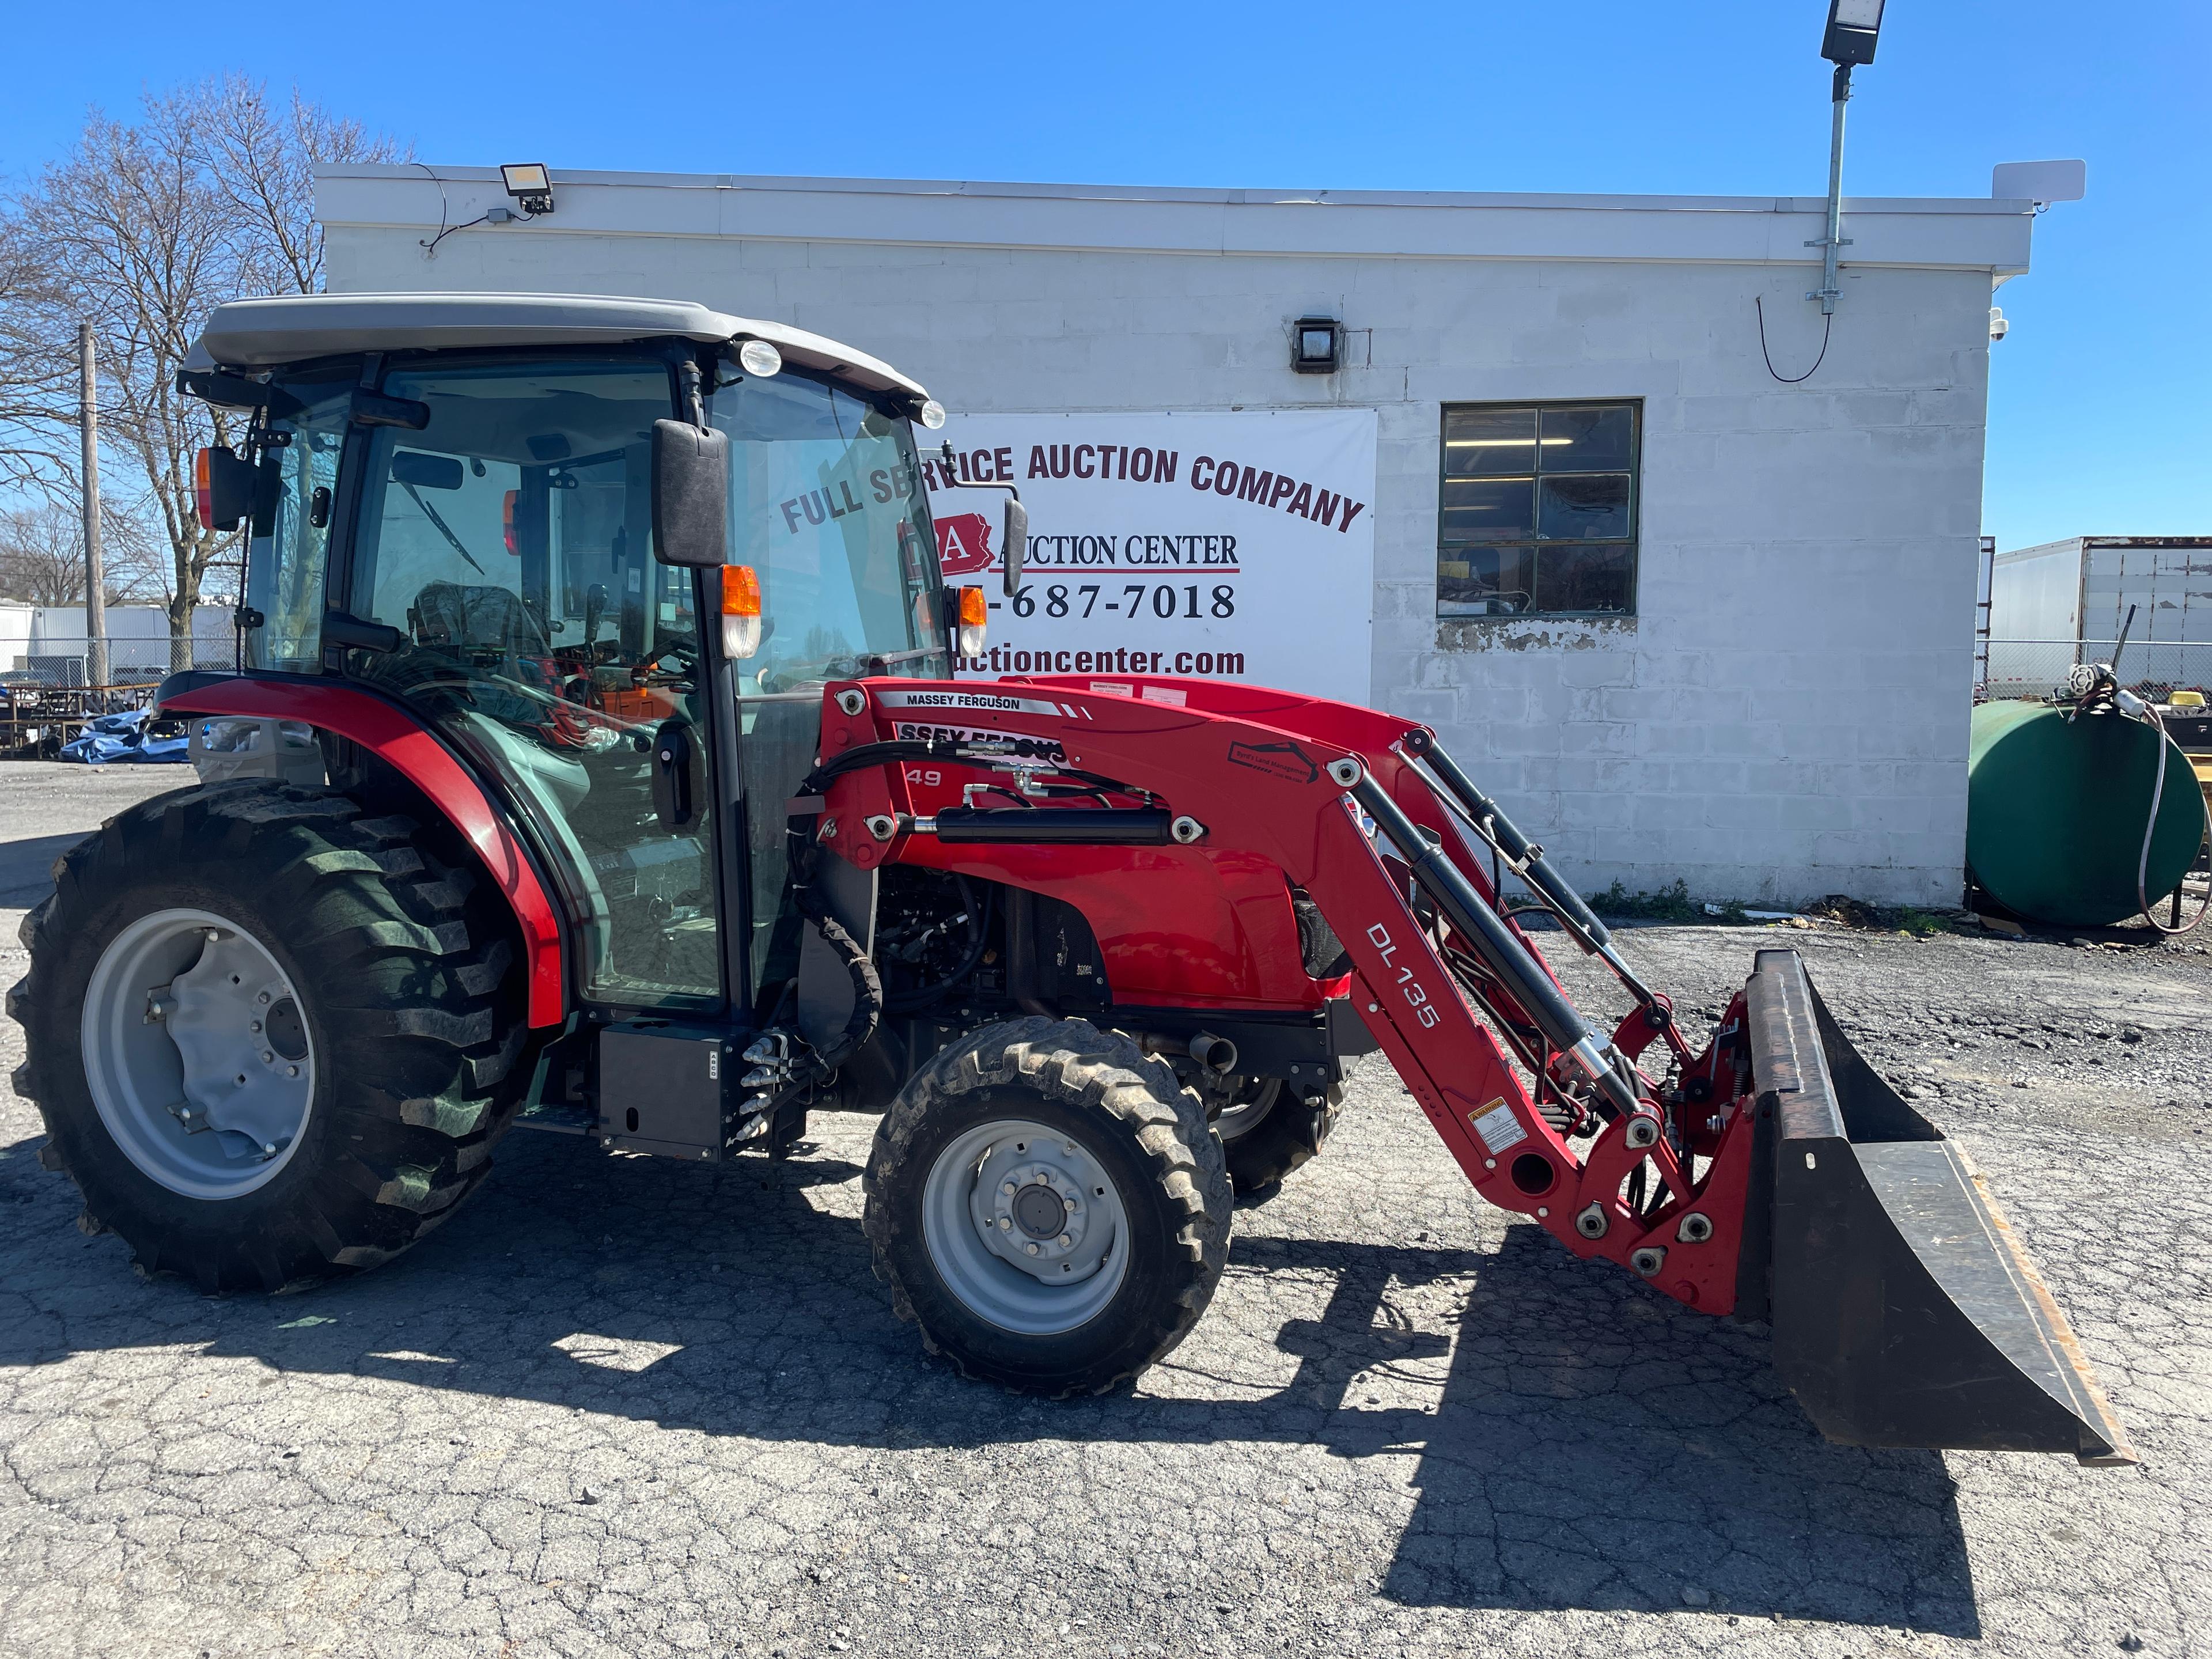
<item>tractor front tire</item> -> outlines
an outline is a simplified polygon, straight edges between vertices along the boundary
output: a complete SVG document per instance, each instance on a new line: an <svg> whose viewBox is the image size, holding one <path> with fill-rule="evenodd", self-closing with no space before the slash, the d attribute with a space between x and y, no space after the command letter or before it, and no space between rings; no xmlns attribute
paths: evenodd
<svg viewBox="0 0 2212 1659"><path fill-rule="evenodd" d="M265 1290L376 1266L433 1231L480 1182L527 1080L516 1066L526 1035L505 914L471 868L444 866L418 848L418 826L404 817L373 817L342 794L240 781L189 789L134 806L56 861L56 890L22 924L31 971L9 995L9 1012L27 1028L28 1056L15 1087L40 1107L50 1137L44 1158L76 1179L90 1222L125 1238L143 1270L186 1277L205 1292Z"/></svg>
<svg viewBox="0 0 2212 1659"><path fill-rule="evenodd" d="M945 1050L908 1082L880 1121L867 1172L864 1223L878 1276L891 1288L896 1314L919 1325L926 1346L968 1376L1057 1399L1110 1389L1135 1376L1180 1343L1207 1306L1226 1263L1232 1207L1228 1173L1200 1103L1180 1087L1171 1069L1125 1037L1081 1022L1034 1017L984 1027Z"/></svg>

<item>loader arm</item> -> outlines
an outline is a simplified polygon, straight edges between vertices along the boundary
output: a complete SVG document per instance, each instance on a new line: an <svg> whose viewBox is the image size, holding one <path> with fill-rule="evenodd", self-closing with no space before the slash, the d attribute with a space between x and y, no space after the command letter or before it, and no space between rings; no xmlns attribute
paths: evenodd
<svg viewBox="0 0 2212 1659"><path fill-rule="evenodd" d="M1186 681L1038 681L981 686L870 682L830 688L825 704L823 763L884 741L884 726L924 714L1060 745L1072 769L1152 795L1202 827L1188 854L1258 854L1310 894L1352 957L1354 1006L1465 1173L1489 1202L1534 1218L1580 1256L1602 1256L1639 1273L1684 1304L1721 1313L1734 1306L1751 1136L1733 1122L1701 1161L1671 1128L1653 1088L1608 1037L1587 1025L1518 924L1499 914L1495 893L1462 823L1417 763L1434 739L1419 724L1323 700ZM864 866L899 861L915 841L938 832L938 802L919 798L908 767L888 755L832 782L818 834L821 843ZM1580 1150L1538 1109L1540 1093L1567 1107L1571 1121L1592 1132ZM1637 1210L1622 1195L1632 1170L1649 1163L1647 1196ZM1426 926L1413 908L1407 879L1440 913ZM1375 820L1393 850L1382 851L1363 820ZM991 757L977 757L972 779L988 779ZM839 692L860 697L860 713L846 714ZM941 789L957 799L953 768Z"/></svg>
<svg viewBox="0 0 2212 1659"><path fill-rule="evenodd" d="M2065 1450L2094 1462L2132 1457L2056 1304L1965 1159L1850 1052L1791 952L1769 952L1702 1050L1692 1051L1663 995L1644 986L1580 899L1416 722L1322 699L1196 680L1043 678L973 683L864 679L826 687L815 793L792 803L797 830L862 869L942 858L934 842L1009 845L1152 842L1163 858L1265 860L1310 896L1348 952L1353 1006L1455 1159L1488 1202L1534 1219L1577 1255L1614 1261L1687 1307L1773 1320L1778 1368L1825 1434L1847 1443ZM1610 1034L1593 1028L1571 1002L1483 866L1512 869L1573 942L1607 963L1638 1004ZM1021 783L1051 772L1091 787L1082 805L1024 799ZM1654 1079L1636 1056L1662 1038L1668 1075ZM937 734L920 742L891 736L925 723Z"/></svg>

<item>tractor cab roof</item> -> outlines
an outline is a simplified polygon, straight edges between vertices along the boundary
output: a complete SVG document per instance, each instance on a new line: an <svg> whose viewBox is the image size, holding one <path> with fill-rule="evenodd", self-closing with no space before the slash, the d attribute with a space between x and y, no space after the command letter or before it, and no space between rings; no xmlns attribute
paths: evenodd
<svg viewBox="0 0 2212 1659"><path fill-rule="evenodd" d="M219 368L251 372L331 356L423 350L617 344L653 338L679 337L711 344L757 338L772 344L791 363L831 375L864 392L920 401L927 396L921 386L880 361L819 335L774 322L732 316L695 302L660 299L519 293L370 293L249 298L226 302L216 309L186 360L187 373Z"/></svg>

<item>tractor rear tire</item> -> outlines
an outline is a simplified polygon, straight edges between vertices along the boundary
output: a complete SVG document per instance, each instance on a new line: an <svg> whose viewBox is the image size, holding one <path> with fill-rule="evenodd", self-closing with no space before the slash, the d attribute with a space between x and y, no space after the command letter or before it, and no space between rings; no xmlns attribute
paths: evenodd
<svg viewBox="0 0 2212 1659"><path fill-rule="evenodd" d="M1216 1122L1238 1202L1249 1205L1274 1197L1284 1178L1319 1155L1340 1115L1344 1092L1341 1085L1331 1085L1322 1095L1306 1095L1285 1079L1269 1079L1260 1080L1261 1099L1241 1109L1242 1113L1259 1109L1259 1115L1241 1129L1234 1115L1241 1110L1233 1104Z"/></svg>
<svg viewBox="0 0 2212 1659"><path fill-rule="evenodd" d="M31 971L9 995L9 1012L27 1028L28 1056L14 1085L40 1108L50 1138L44 1158L76 1180L92 1222L124 1237L144 1271L182 1274L207 1293L280 1287L380 1264L439 1226L482 1179L523 1091L520 989L504 913L473 868L446 866L418 848L418 825L403 816L371 817L344 795L260 782L234 782L185 790L137 805L56 860L56 890L22 924ZM289 1089L291 1134L263 1155L216 1117L249 1098L246 1073L269 1061L250 1086ZM234 1104L211 1106L194 1036L240 1068ZM240 988L229 963L266 984L276 1002ZM190 977L191 1026L176 1013L176 988ZM258 1013L275 1036L243 1036L246 1017Z"/></svg>
<svg viewBox="0 0 2212 1659"><path fill-rule="evenodd" d="M963 1376L1054 1399L1109 1390L1133 1378L1176 1346L1204 1313L1226 1263L1233 1204L1227 1170L1200 1103L1180 1086L1171 1069L1126 1037L1079 1021L1034 1017L986 1026L945 1049L908 1083L880 1121L867 1172L864 1222L878 1277L890 1287L897 1316L918 1324L927 1349L949 1359Z"/></svg>

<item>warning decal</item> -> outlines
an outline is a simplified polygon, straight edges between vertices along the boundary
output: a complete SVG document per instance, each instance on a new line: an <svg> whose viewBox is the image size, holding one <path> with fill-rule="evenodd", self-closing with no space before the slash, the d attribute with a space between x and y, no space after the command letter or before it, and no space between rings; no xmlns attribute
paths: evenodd
<svg viewBox="0 0 2212 1659"><path fill-rule="evenodd" d="M1479 1115L1470 1114L1472 1126L1489 1154L1494 1157L1526 1139L1526 1134L1509 1105L1500 1097L1488 1103Z"/></svg>

